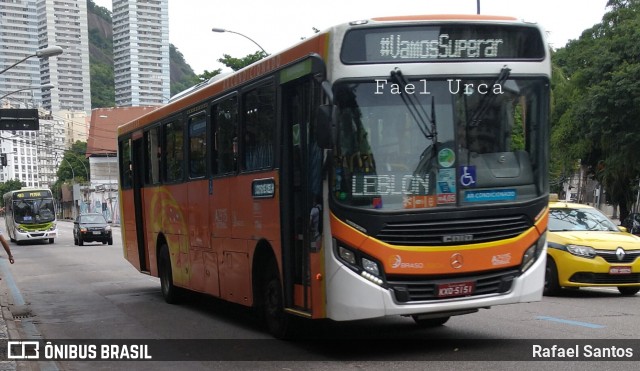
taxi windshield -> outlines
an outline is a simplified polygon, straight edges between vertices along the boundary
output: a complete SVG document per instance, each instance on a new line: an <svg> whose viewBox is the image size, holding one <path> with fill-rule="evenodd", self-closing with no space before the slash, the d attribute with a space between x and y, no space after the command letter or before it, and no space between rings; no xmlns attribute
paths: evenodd
<svg viewBox="0 0 640 371"><path fill-rule="evenodd" d="M553 232L562 231L619 231L615 224L601 212L595 209L583 208L578 209L572 208L551 208L549 216L549 230Z"/></svg>

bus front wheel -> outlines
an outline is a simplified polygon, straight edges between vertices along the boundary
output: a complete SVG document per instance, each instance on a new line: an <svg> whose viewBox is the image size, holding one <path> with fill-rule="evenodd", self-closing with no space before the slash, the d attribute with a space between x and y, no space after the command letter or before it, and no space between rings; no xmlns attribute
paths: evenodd
<svg viewBox="0 0 640 371"><path fill-rule="evenodd" d="M263 302L264 318L269 332L275 337L281 339L288 338L292 336L291 316L284 311L284 307L283 292L280 277L275 261L268 265L265 275L263 290Z"/></svg>
<svg viewBox="0 0 640 371"><path fill-rule="evenodd" d="M159 262L158 267L161 286L161 290L164 298L166 302L170 304L174 304L178 302L178 288L174 286L173 282L171 262L167 245L166 244L161 247L159 258Z"/></svg>

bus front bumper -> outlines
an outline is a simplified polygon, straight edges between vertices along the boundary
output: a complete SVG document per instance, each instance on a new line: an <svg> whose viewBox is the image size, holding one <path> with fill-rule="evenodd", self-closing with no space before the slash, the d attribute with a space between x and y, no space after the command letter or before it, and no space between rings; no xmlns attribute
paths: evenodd
<svg viewBox="0 0 640 371"><path fill-rule="evenodd" d="M15 235L17 241L30 241L50 239L54 239L58 237L58 233L57 229L52 231L34 231L24 232L16 231Z"/></svg>
<svg viewBox="0 0 640 371"><path fill-rule="evenodd" d="M539 301L542 299L546 260L546 248L545 251L527 271L514 279L510 290L504 293L442 299L417 302L401 303L396 300L392 290L377 285L365 279L338 261L333 257L329 259L334 269L332 274L327 277L327 303L326 312L328 318L338 321L345 321L399 315L403 316L436 313L440 313L444 316L466 313L482 308L488 308L495 305L499 305Z"/></svg>

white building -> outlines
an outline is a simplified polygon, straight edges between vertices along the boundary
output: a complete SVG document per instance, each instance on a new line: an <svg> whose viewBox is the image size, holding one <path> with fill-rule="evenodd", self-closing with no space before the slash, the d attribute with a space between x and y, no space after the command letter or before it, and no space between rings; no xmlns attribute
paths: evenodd
<svg viewBox="0 0 640 371"><path fill-rule="evenodd" d="M87 0L36 0L38 25L37 36L40 47L55 45L60 46L65 51L57 57L43 60L41 64L41 84L53 84L56 88L43 92L42 97L43 107L53 112L64 110L91 112L90 67L87 16Z"/></svg>
<svg viewBox="0 0 640 371"><path fill-rule="evenodd" d="M115 105L128 107L161 105L166 102L170 94L169 22L168 17L168 0L112 0L112 7L114 64L115 92Z"/></svg>
<svg viewBox="0 0 640 371"><path fill-rule="evenodd" d="M41 101L41 91L37 89L30 90L29 87L36 87L42 84L40 77L40 60L34 57L21 62L26 57L33 55L40 47L38 36L38 22L35 11L36 5L36 0L18 0L14 1L0 1L0 70L8 68L14 64L19 63L0 75L0 97L12 93L10 97L3 99L3 107L10 101L13 105L22 104L36 104ZM17 92L16 90L27 89Z"/></svg>

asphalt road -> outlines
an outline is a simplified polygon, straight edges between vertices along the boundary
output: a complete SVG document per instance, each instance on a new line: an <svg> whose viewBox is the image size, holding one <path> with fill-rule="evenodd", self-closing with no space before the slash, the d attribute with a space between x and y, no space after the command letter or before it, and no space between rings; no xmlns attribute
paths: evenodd
<svg viewBox="0 0 640 371"><path fill-rule="evenodd" d="M11 245L17 263L11 265L4 259L0 259L2 303L11 340L49 340L55 344L78 343L82 339L99 346L114 339L124 342L146 345L153 355L152 361L98 361L76 360L0 362L0 369L49 370L124 369L147 370L202 369L345 370L366 368L378 370L449 369L570 369L599 368L611 370L635 369L640 356L638 305L640 296L621 297L615 289L592 289L571 291L560 297L545 297L542 302L500 306L469 315L454 317L445 325L434 329L419 329L410 318L399 317L343 323L326 321L300 324L304 338L285 342L271 339L249 309L197 294L189 295L181 305L166 305L161 296L158 279L138 273L123 257L119 228L114 227L114 246L97 243L73 246L70 222L60 222L61 237L53 244ZM531 359L535 345L548 352L578 347L583 351L586 346L601 349L615 347L632 350L631 357L592 358L582 361L554 354L553 362Z"/></svg>

